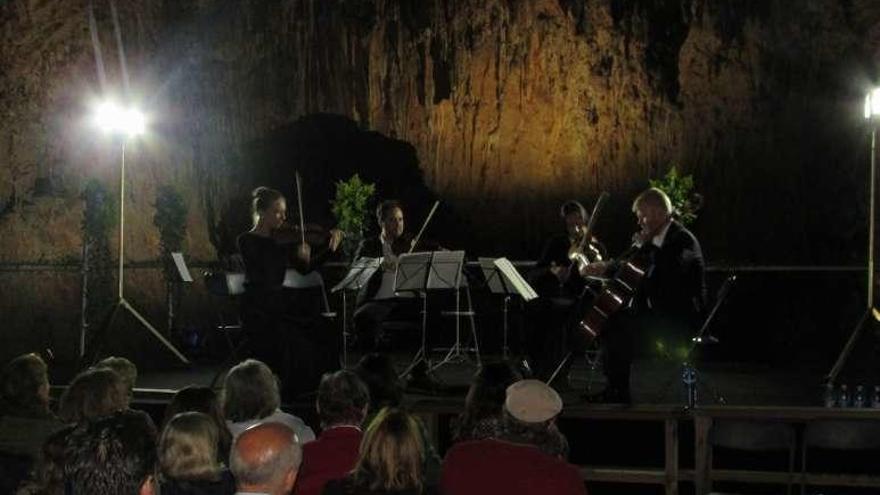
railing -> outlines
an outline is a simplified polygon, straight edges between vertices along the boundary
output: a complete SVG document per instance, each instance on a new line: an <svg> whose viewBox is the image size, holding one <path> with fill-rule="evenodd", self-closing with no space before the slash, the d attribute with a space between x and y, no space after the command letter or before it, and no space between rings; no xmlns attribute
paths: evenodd
<svg viewBox="0 0 880 495"><path fill-rule="evenodd" d="M712 481L727 481L749 483L768 483L785 484L790 481L794 485L804 482L810 485L880 488L880 475L811 473L720 469L711 469L712 449L710 433L714 421L720 419L785 422L795 424L805 424L813 421L832 420L880 421L880 409L844 409L809 407L798 408L784 407L719 406L686 410L678 406L664 405L640 405L629 407L610 405L576 405L567 407L560 418L568 420L658 422L663 423L664 437L664 460L662 466L651 467L580 465L579 470L585 481L615 483L661 485L667 495L678 495L680 483L689 482L695 484L695 493L702 495L711 492ZM440 416L456 414L462 410L462 404L434 399L414 401L413 409L424 421L437 445L444 439L438 437ZM687 422L693 422L695 434L693 468L683 468L679 453L681 448L680 427Z"/></svg>

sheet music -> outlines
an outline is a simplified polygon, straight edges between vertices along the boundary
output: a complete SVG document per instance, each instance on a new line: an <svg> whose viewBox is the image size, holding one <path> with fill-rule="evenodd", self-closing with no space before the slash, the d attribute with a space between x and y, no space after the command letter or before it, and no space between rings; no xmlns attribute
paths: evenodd
<svg viewBox="0 0 880 495"><path fill-rule="evenodd" d="M489 288L492 293L501 294L507 294L508 292L506 285L504 283L499 271L496 266L494 258L480 257L478 261Z"/></svg>
<svg viewBox="0 0 880 495"><path fill-rule="evenodd" d="M299 289L314 287L318 287L323 285L323 279L316 270L304 275L293 269L286 269L282 286L286 288Z"/></svg>
<svg viewBox="0 0 880 495"><path fill-rule="evenodd" d="M519 273L510 261L506 258L497 258L494 263L504 278L506 284L515 290L516 294L520 295L525 301L529 301L538 297L538 295L531 286Z"/></svg>
<svg viewBox="0 0 880 495"><path fill-rule="evenodd" d="M357 290L364 286L372 275L381 266L382 258L377 258L361 257L355 261L344 278L330 290L334 293L344 289Z"/></svg>
<svg viewBox="0 0 880 495"><path fill-rule="evenodd" d="M421 291L425 290L426 286L428 267L431 261L432 253L428 252L422 252L420 253L402 254L398 259L394 288L395 293L406 291Z"/></svg>
<svg viewBox="0 0 880 495"><path fill-rule="evenodd" d="M193 279L190 273L183 257L183 254L179 252L172 252L171 256L178 273L180 277L183 282L193 282Z"/></svg>
<svg viewBox="0 0 880 495"><path fill-rule="evenodd" d="M431 290L440 289L455 289L459 287L461 280L461 269L464 262L464 251L437 251L432 253L431 266L427 281L427 289Z"/></svg>

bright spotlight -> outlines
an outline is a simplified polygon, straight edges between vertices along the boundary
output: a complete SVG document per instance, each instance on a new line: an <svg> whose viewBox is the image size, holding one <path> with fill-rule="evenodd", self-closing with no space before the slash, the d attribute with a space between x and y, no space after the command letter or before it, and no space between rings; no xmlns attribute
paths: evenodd
<svg viewBox="0 0 880 495"><path fill-rule="evenodd" d="M122 133L129 137L133 137L145 133L146 121L144 114L138 110L133 108L127 110L112 102L106 102L99 105L96 110L95 117L95 124L105 132L112 133Z"/></svg>
<svg viewBox="0 0 880 495"><path fill-rule="evenodd" d="M880 114L880 88L875 88L866 95L864 107L864 115L865 119L877 118Z"/></svg>

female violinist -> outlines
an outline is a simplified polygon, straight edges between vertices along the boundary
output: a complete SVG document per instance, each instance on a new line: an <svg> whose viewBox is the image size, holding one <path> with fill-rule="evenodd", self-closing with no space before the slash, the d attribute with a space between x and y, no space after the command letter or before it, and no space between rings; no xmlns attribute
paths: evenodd
<svg viewBox="0 0 880 495"><path fill-rule="evenodd" d="M238 237L237 243L245 265L245 292L242 299L241 312L245 335L249 340L253 357L266 363L285 382L289 374L291 338L291 309L298 305L291 305L291 294L282 287L289 264L302 273L312 271L337 248L342 234L333 231L317 237L315 228L311 234L286 224L287 208L285 197L278 191L267 187L257 187L252 194L253 228ZM322 241L314 248L308 244L309 238Z"/></svg>

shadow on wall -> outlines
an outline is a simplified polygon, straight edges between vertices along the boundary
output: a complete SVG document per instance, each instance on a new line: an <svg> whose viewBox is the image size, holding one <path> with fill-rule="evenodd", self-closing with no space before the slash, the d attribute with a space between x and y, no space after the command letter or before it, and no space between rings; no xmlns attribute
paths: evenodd
<svg viewBox="0 0 880 495"><path fill-rule="evenodd" d="M299 171L302 181L304 220L328 228L335 225L331 202L335 196L336 182L347 179L357 172L363 180L376 184L376 192L370 210L382 199L399 199L406 209L407 230L416 233L427 215L436 197L424 182L415 148L409 143L359 128L356 122L343 116L331 114L311 114L274 131L264 138L244 145L238 165L249 182L242 184L239 192L224 205L220 219L212 235L221 258L237 251L235 240L238 235L251 227L250 206L250 193L255 186L264 185L280 190L288 199L288 219L297 222L295 173ZM424 235L424 239L438 239L452 248L458 240L465 238L465 233L454 231L455 213L446 205L439 208ZM378 232L375 220L371 214L368 235Z"/></svg>

